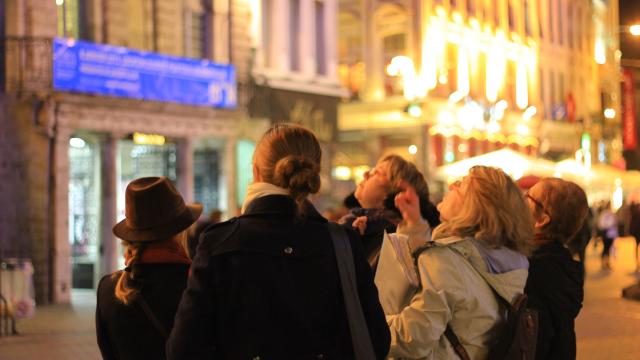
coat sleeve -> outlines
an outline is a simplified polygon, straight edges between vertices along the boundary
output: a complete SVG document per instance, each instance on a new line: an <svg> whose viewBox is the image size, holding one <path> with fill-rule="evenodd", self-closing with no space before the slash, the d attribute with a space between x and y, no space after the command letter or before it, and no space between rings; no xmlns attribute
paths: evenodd
<svg viewBox="0 0 640 360"><path fill-rule="evenodd" d="M389 329L386 323L384 312L378 298L378 292L374 282L372 273L369 265L364 256L362 245L358 235L352 229L349 233L352 247L356 271L358 291L361 304L377 359L385 359L389 351L390 335Z"/></svg>
<svg viewBox="0 0 640 360"><path fill-rule="evenodd" d="M207 242L200 242L196 255L191 267L191 272L186 289L183 294L177 312L174 325L166 345L167 359L209 359L214 358L216 341L214 333L215 316L214 291L212 284L210 267L212 258Z"/></svg>
<svg viewBox="0 0 640 360"><path fill-rule="evenodd" d="M108 360L117 359L112 340L109 335L107 324L101 313L101 298L105 296L105 287L108 275L107 274L100 282L98 286L97 299L95 315L96 334L98 346L100 350L103 359Z"/></svg>
<svg viewBox="0 0 640 360"><path fill-rule="evenodd" d="M418 267L420 275L421 287L409 304L399 314L386 316L391 333L391 347L389 356L403 358L421 358L428 357L438 345L439 341L452 317L454 309L464 293L462 282L455 270L455 266L451 260L443 257L444 253L451 250L434 248L422 253L418 260Z"/></svg>

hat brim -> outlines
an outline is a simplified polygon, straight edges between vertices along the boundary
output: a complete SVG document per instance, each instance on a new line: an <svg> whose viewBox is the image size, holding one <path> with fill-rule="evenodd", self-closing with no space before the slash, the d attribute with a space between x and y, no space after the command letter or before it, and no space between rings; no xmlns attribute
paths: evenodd
<svg viewBox="0 0 640 360"><path fill-rule="evenodd" d="M113 234L123 240L134 242L150 242L162 240L169 238L188 228L199 219L202 212L202 206L197 204L187 204L186 209L172 220L164 224L145 229L135 229L128 226L125 219L116 224L113 228Z"/></svg>

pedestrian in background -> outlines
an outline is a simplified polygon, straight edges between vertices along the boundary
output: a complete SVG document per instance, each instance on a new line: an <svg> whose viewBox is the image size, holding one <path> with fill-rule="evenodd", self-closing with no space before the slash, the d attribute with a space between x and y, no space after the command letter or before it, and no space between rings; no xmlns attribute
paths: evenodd
<svg viewBox="0 0 640 360"><path fill-rule="evenodd" d="M104 276L97 287L96 329L99 348L104 359L165 359L165 343L173 324L176 311L183 291L186 287L190 263L186 248L187 230L200 216L202 209L199 205L186 205L170 180L165 177L147 177L134 180L127 186L125 194L125 219L114 226L113 232L123 242L126 269Z"/></svg>
<svg viewBox="0 0 640 360"><path fill-rule="evenodd" d="M526 203L520 190L511 178L500 169L475 165L462 180L451 185L450 190L438 207L443 223L434 229L431 238L429 228L422 231L406 231L410 235L409 244L423 243L425 248L417 253L417 268L420 285L406 306L402 306L398 314L386 314L392 337L390 356L396 358L425 359L457 359L458 357L445 332L449 327L471 359L486 359L498 333L497 327L505 321L504 312L496 293L510 303L516 295L523 292L527 274L528 261L526 256L530 249L530 240L533 236L533 222L531 214L526 208ZM425 222L420 216L417 198L408 186L397 198L396 204L403 214L403 225L408 229L422 229ZM387 291L381 283L380 293Z"/></svg>
<svg viewBox="0 0 640 360"><path fill-rule="evenodd" d="M619 236L618 229L618 223L616 215L612 211L610 202L607 201L604 205L598 216L597 223L597 227L600 235L601 235L603 243L603 248L601 256L602 270L611 270L610 261L610 256L611 248L615 240Z"/></svg>
<svg viewBox="0 0 640 360"><path fill-rule="evenodd" d="M202 238L192 268L192 275L179 308L174 329L166 346L169 359L354 359L354 353L329 224L306 198L320 189L321 148L314 134L301 126L279 124L267 131L257 145L253 160L254 181L249 187L241 216L208 228ZM359 299L376 358L383 359L388 354L389 332L369 267L365 259L356 232L350 231L349 239L353 254Z"/></svg>
<svg viewBox="0 0 640 360"><path fill-rule="evenodd" d="M440 224L439 214L435 206L430 202L428 186L421 172L411 163L397 155L389 155L380 159L374 168L364 174L364 178L357 186L354 195L361 207L352 208L349 213L339 221L344 227L359 229L367 259L375 274L379 258L381 248L385 233L394 233L403 216L394 204L396 195L401 191L400 183L405 182L413 188L419 199L419 204L422 217L427 220L427 225L432 228Z"/></svg>
<svg viewBox="0 0 640 360"><path fill-rule="evenodd" d="M567 241L576 235L587 218L589 210L585 192L575 183L556 178L545 178L532 187L526 195L535 221L535 234L534 241L536 248L530 258L529 274L524 292L528 295L528 306L538 310L539 321L536 359L576 359L576 341L574 321L582 307L584 274L580 264L574 260L566 246Z"/></svg>
<svg viewBox="0 0 640 360"><path fill-rule="evenodd" d="M197 247L200 237L206 228L211 225L216 224L220 222L222 217L222 212L217 209L213 209L208 215L206 219L198 221L190 228L188 239L189 256L192 258L195 257Z"/></svg>
<svg viewBox="0 0 640 360"><path fill-rule="evenodd" d="M640 242L640 200L637 199L631 202L629 210L630 214L629 219L629 229L630 235L634 237L636 242L635 251L636 268L636 272L640 272L640 263L639 258L638 249Z"/></svg>

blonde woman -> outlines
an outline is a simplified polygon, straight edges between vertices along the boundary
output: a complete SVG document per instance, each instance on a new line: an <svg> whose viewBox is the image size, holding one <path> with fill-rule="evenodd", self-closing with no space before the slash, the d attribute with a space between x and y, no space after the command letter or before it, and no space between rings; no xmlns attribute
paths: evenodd
<svg viewBox="0 0 640 360"><path fill-rule="evenodd" d="M125 208L126 218L114 226L113 233L123 241L126 268L106 276L99 282L97 298L96 319L97 340L103 359L165 359L165 343L173 324L174 318L182 293L186 286L189 269L191 262L186 251L187 229L199 218L202 208L197 205L186 205L170 180L165 177L148 177L134 180L127 186Z"/></svg>
<svg viewBox="0 0 640 360"><path fill-rule="evenodd" d="M444 333L448 324L458 338L471 359L485 359L488 355L489 347L503 320L499 302L492 288L510 303L515 295L523 292L527 276L529 243L533 236L533 220L524 198L515 183L502 170L476 165L462 180L451 185L450 191L438 206L443 223L433 230L433 243L418 255L417 264L420 286L407 305L397 314L387 314L387 320L392 336L390 356L396 358L425 359L459 359ZM403 231L411 237L411 244L429 241L429 232L419 214L415 193L410 187L396 198L396 204L403 214ZM386 292L382 283L380 293Z"/></svg>

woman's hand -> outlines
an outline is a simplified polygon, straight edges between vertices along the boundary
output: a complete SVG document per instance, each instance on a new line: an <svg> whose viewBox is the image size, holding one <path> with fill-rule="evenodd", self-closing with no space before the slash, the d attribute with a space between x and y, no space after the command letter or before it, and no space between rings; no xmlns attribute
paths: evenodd
<svg viewBox="0 0 640 360"><path fill-rule="evenodd" d="M361 216L359 217L358 217L353 221L352 226L355 230L356 228L360 234L360 235L364 235L367 225L367 216Z"/></svg>
<svg viewBox="0 0 640 360"><path fill-rule="evenodd" d="M395 205L400 211L405 224L410 227L415 225L424 221L421 216L419 199L413 187L407 182L401 179L399 186L402 191L396 195L394 201Z"/></svg>

